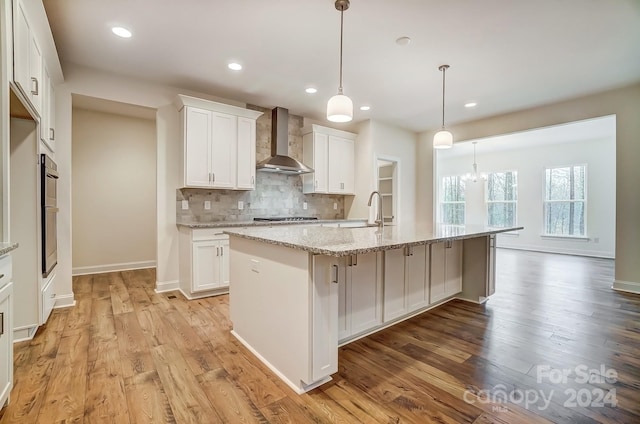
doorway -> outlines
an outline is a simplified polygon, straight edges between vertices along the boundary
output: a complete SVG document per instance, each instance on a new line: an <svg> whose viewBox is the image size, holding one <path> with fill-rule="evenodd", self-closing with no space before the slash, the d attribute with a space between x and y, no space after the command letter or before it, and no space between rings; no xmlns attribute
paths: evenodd
<svg viewBox="0 0 640 424"><path fill-rule="evenodd" d="M393 225L397 222L398 210L398 161L393 159L383 158L377 158L377 189L380 194L382 201L382 214L384 223Z"/></svg>

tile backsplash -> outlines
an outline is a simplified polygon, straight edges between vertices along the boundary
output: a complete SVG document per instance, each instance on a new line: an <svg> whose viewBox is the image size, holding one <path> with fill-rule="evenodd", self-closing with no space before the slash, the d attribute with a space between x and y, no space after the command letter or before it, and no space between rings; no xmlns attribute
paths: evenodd
<svg viewBox="0 0 640 424"><path fill-rule="evenodd" d="M344 195L302 194L302 177L298 175L290 176L280 174L256 172L256 190L248 191L183 188L176 191L176 217L178 222L246 221L255 217L278 216L313 216L323 219L344 219ZM256 158L258 162L270 156L271 148L271 110L248 104L247 108L265 112L256 122ZM289 155L299 160L302 160L302 135L303 117L289 114ZM182 210L182 200L188 200L189 210ZM210 201L211 209L204 209L205 201ZM238 208L239 201L243 202L243 209ZM305 201L308 209L302 208Z"/></svg>

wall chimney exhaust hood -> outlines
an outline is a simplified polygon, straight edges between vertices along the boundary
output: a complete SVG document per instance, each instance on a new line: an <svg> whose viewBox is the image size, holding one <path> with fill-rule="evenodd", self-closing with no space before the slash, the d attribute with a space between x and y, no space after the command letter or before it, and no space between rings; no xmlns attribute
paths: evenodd
<svg viewBox="0 0 640 424"><path fill-rule="evenodd" d="M270 157L262 161L257 164L257 171L266 172L280 173L290 175L297 175L314 172L314 170L288 155L288 109L277 107L272 110L271 154Z"/></svg>

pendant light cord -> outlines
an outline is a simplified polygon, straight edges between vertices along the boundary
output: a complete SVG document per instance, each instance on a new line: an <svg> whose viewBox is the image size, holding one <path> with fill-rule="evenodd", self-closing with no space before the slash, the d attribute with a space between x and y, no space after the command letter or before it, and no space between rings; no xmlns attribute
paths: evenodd
<svg viewBox="0 0 640 424"><path fill-rule="evenodd" d="M442 67L443 77L442 100L442 127L444 130L445 126L445 81L446 67Z"/></svg>
<svg viewBox="0 0 640 424"><path fill-rule="evenodd" d="M339 94L343 94L343 77L342 73L343 65L343 14L344 10L342 7L340 11L341 15L341 19L340 40L340 51L339 84L339 91L338 89Z"/></svg>

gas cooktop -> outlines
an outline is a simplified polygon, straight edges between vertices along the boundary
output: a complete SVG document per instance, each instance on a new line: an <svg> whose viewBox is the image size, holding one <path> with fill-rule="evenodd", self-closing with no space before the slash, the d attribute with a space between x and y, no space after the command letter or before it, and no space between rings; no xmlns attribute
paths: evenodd
<svg viewBox="0 0 640 424"><path fill-rule="evenodd" d="M254 221L267 221L271 222L282 221L310 221L319 219L316 217L314 217L294 216L291 216L287 217L258 217L254 218Z"/></svg>

